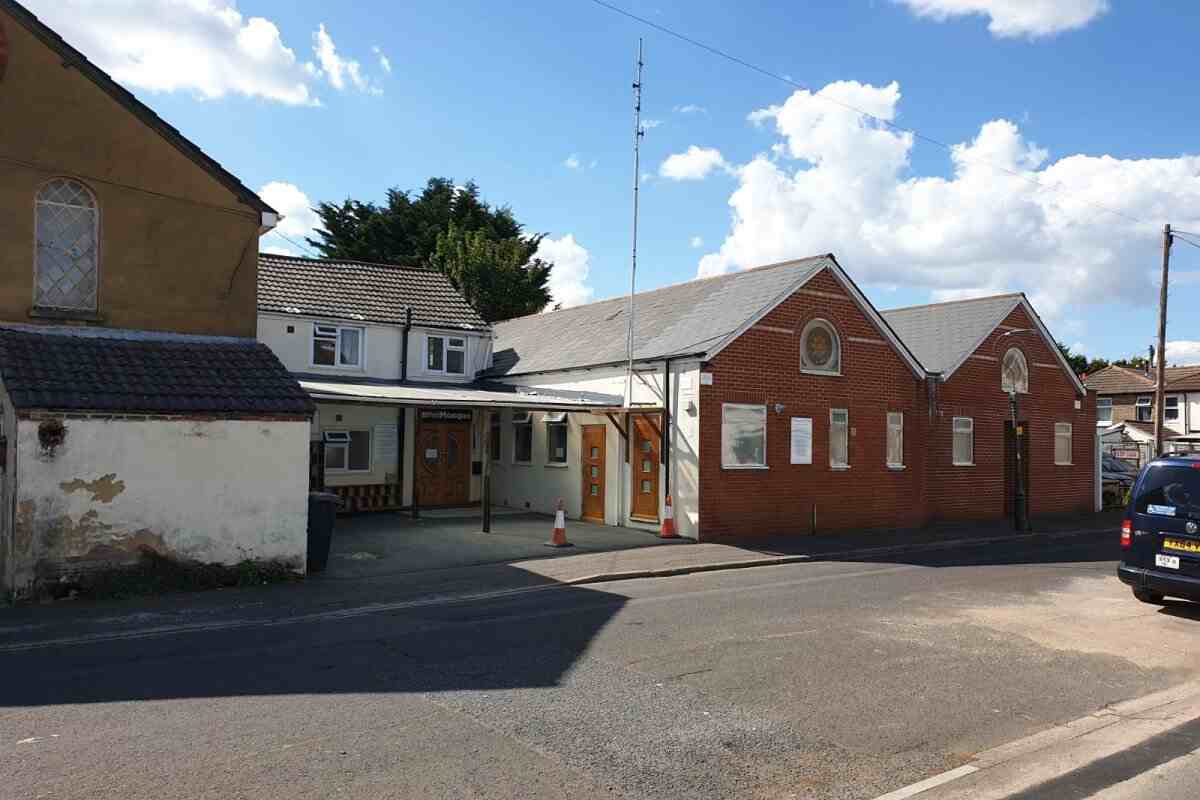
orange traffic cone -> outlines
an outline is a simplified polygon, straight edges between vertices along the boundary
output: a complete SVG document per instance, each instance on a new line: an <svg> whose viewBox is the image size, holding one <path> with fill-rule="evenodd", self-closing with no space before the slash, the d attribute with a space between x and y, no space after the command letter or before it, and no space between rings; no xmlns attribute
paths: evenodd
<svg viewBox="0 0 1200 800"><path fill-rule="evenodd" d="M563 505L563 501L559 499L557 505L554 527L551 540L545 543L545 546L559 548L574 546L566 539L565 528L565 514Z"/></svg>
<svg viewBox="0 0 1200 800"><path fill-rule="evenodd" d="M681 538L677 532L675 526L672 498L669 493L666 497L666 503L664 509L659 538L668 539Z"/></svg>

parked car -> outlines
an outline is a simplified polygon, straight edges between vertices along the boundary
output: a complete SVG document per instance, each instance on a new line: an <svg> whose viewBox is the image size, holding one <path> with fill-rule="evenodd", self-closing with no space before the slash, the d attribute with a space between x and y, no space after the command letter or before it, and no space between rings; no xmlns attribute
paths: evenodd
<svg viewBox="0 0 1200 800"><path fill-rule="evenodd" d="M1129 463L1107 453L1102 455L1101 476L1103 506L1107 508L1125 505L1127 497L1136 480L1138 473L1137 468Z"/></svg>
<svg viewBox="0 0 1200 800"><path fill-rule="evenodd" d="M1143 469L1135 485L1123 520L1120 541L1123 557L1118 569L1118 578L1132 588L1134 596L1142 602L1158 604L1166 595L1200 601L1200 455L1159 457Z"/></svg>

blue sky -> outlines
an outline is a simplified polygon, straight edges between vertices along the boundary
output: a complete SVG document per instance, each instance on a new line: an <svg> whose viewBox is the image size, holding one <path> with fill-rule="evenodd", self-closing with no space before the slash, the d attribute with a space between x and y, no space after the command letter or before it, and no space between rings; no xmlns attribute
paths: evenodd
<svg viewBox="0 0 1200 800"><path fill-rule="evenodd" d="M281 200L380 199L388 186L416 188L434 174L477 181L490 201L510 204L531 229L552 237L547 253L561 260L559 291L567 302L618 295L628 284L632 174L630 85L636 39L646 39L642 202L639 287L646 288L775 260L832 251L881 308L1009 290L1027 290L1060 339L1109 358L1143 351L1154 338L1158 231L1165 221L1200 233L1200 158L1195 157L1194 32L1200 28L1197 4L1106 0L851 0L845 3L743 3L612 0L616 5L726 50L833 98L869 109L949 145L967 144L957 165L946 149L887 130L818 97L720 59L584 0L535 0L506 7L480 0L428 3L231 0L25 0L38 14L251 186ZM1184 309L1200 307L1200 248L1175 245L1171 360L1200 364L1200 322ZM293 239L311 222L300 209L286 209ZM1047 191L995 168L1005 166L1061 191Z"/></svg>

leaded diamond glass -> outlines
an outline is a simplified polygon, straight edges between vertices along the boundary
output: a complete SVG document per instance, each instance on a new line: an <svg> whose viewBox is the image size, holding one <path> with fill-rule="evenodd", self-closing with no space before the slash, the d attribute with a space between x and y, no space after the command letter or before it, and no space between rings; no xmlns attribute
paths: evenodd
<svg viewBox="0 0 1200 800"><path fill-rule="evenodd" d="M36 208L36 263L35 300L37 306L53 308L95 310L97 306L97 208L91 193L80 183L66 179L54 179L43 186L37 197Z"/></svg>

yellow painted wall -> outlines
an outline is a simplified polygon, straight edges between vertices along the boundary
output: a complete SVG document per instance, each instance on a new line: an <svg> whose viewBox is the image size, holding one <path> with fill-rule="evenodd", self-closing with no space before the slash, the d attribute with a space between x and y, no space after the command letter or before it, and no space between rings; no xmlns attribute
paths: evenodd
<svg viewBox="0 0 1200 800"><path fill-rule="evenodd" d="M33 299L34 199L39 187L52 176L71 176L93 190L100 208L99 313L103 324L112 327L254 337L256 324L256 275L260 214L79 71L63 64L61 57L1 10L0 19L9 40L9 63L0 88L0 321L28 322Z"/></svg>

